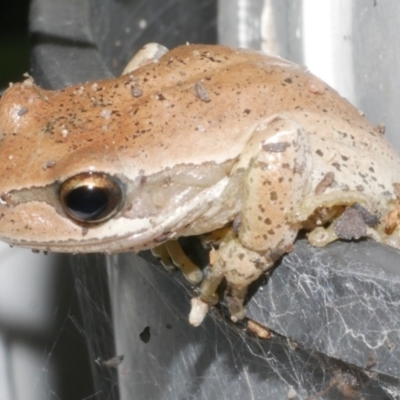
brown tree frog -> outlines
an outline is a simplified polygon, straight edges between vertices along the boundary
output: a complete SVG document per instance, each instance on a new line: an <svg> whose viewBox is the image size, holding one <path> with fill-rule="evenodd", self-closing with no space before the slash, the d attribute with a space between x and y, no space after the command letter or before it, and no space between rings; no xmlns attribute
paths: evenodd
<svg viewBox="0 0 400 400"><path fill-rule="evenodd" d="M193 325L201 324L209 306L216 302L216 292L222 280L226 280L225 298L233 321L244 318L243 304L248 286L291 249L300 230L307 230L311 245L321 246L340 238L348 240L366 237L400 248L399 235L400 159L382 135L382 129L372 126L360 112L331 88L302 67L285 60L252 51L215 45L184 45L170 51L151 44L139 53L121 77L73 86L57 91L44 90L29 79L8 89L0 100L0 238L8 243L40 250L77 253L100 252L113 253L151 249L167 263L170 257L193 283L201 283L198 297L193 299L190 320ZM177 242L178 237L208 234L211 241L210 262L203 279L196 266L186 259Z"/></svg>

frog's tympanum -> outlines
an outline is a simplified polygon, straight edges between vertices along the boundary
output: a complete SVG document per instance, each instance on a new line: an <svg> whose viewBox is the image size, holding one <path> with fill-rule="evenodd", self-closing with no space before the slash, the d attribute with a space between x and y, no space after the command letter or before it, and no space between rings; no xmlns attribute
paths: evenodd
<svg viewBox="0 0 400 400"><path fill-rule="evenodd" d="M184 45L168 51L157 45L150 45L139 52L121 77L91 82L57 91L44 90L28 79L9 88L0 100L0 238L8 243L39 250L76 253L99 252L113 253L151 249L168 264L168 259L181 266L190 282L201 283L198 297L193 299L190 320L193 325L201 323L209 306L216 303L216 292L222 280L226 280L225 298L233 321L244 318L243 303L248 286L292 249L299 231L306 230L311 245L322 246L337 239L353 240L366 237L399 248L400 161L398 156L385 139L381 128L372 126L361 113L326 84L299 65L254 51L207 45ZM209 265L203 278L199 270L187 261L176 240L181 236L204 235L212 242Z"/></svg>

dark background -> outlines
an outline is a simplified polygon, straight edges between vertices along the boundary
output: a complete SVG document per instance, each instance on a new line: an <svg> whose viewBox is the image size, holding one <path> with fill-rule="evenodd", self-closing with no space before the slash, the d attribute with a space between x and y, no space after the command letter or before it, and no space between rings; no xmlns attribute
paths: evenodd
<svg viewBox="0 0 400 400"><path fill-rule="evenodd" d="M29 57L28 34L28 22L29 0L13 0L11 1L4 1L0 2L0 90L6 88L10 82L20 81L22 78L22 74L29 71Z"/></svg>

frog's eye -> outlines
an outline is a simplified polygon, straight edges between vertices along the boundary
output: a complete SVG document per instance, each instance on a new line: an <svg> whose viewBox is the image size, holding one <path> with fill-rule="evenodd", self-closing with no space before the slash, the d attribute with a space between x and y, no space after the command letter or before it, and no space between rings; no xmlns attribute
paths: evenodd
<svg viewBox="0 0 400 400"><path fill-rule="evenodd" d="M59 195L61 204L66 214L76 222L80 222L92 224L103 222L116 214L122 207L124 197L122 188L118 180L104 173L92 173L81 173L71 177L62 183L60 188Z"/></svg>

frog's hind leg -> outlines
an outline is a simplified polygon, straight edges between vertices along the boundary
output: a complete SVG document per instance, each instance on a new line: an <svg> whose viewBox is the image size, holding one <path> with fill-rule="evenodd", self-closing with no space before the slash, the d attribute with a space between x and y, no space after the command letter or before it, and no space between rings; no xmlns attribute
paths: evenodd
<svg viewBox="0 0 400 400"><path fill-rule="evenodd" d="M215 292L220 282L225 278L227 283L226 300L233 322L244 317L244 301L248 286L267 270L285 253L291 250L298 231L301 227L300 223L291 223L286 220L286 215L298 206L309 189L309 178L312 168L310 148L307 135L297 123L282 119L275 119L264 127L257 130L249 146L252 156L244 180L244 191L241 211L240 222L233 231L222 240L218 249L214 255L206 278L201 285L201 296L194 300L189 321L196 326L202 318L196 311L200 308L198 303L211 304L215 301Z"/></svg>

